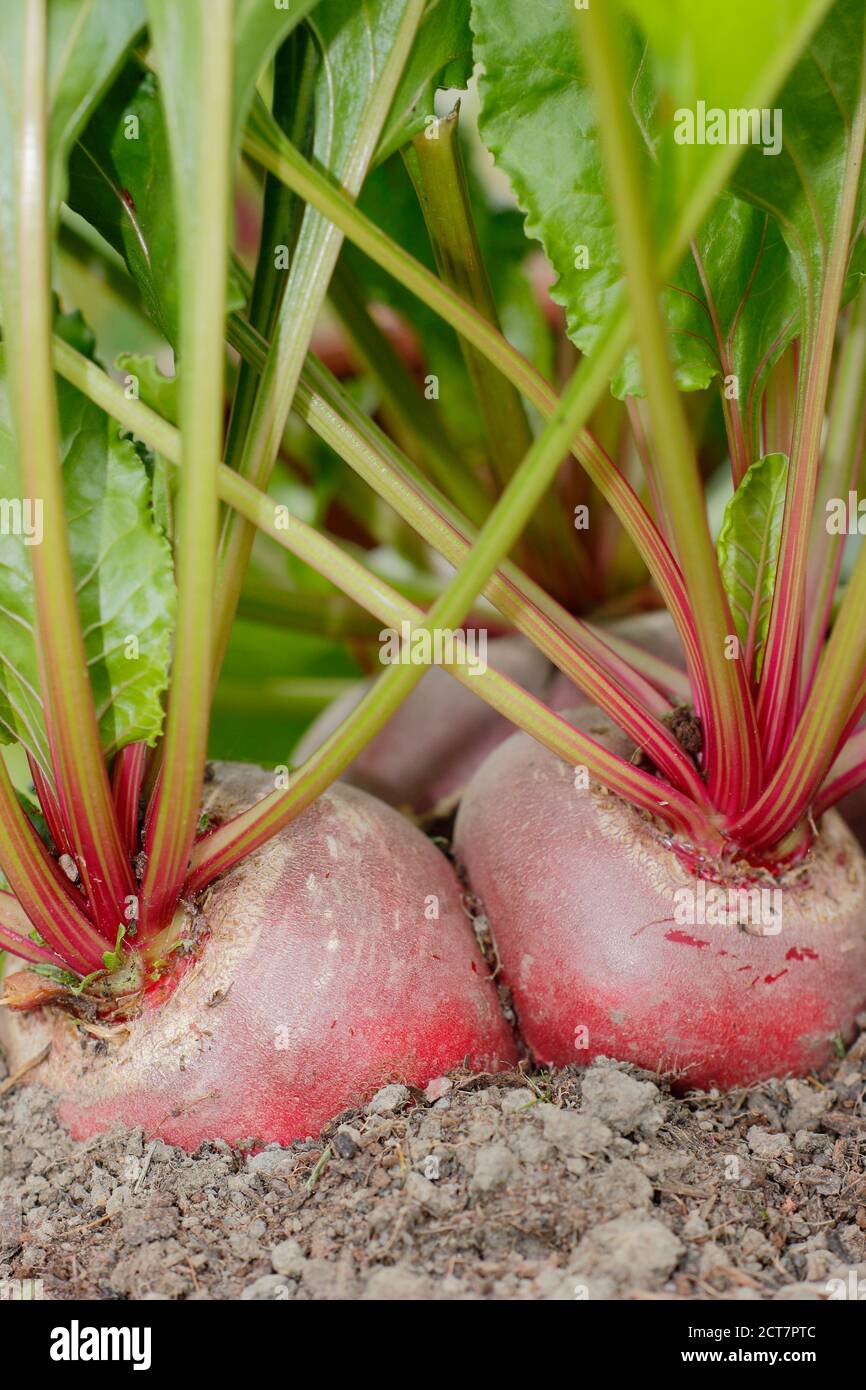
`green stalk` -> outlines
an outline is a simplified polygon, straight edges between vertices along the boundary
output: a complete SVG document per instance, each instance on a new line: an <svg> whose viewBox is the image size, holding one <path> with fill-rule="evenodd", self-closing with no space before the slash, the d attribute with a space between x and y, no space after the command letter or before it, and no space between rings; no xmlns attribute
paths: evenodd
<svg viewBox="0 0 866 1390"><path fill-rule="evenodd" d="M328 371L310 355L297 392L295 409L371 488L452 564L458 565L467 553L475 530L425 480L385 434L351 400ZM619 684L644 706L658 715L668 711L668 704L622 660L616 658L606 640L573 616L508 560L485 589L485 594L504 616L579 684L585 669L574 649ZM263 349L248 326L233 316L229 325L230 337L240 351L259 361ZM682 676L681 694L688 699L689 687ZM676 687L676 673L670 673Z"/></svg>
<svg viewBox="0 0 866 1390"><path fill-rule="evenodd" d="M803 668L807 689L811 682L828 628L841 562L844 537L828 532L827 503L832 498L847 498L848 489L855 489L864 447L864 401L866 397L866 295L861 291L854 303L845 334L834 383L826 446L820 471L810 539L809 560L812 582L807 591L806 617L803 653Z"/></svg>
<svg viewBox="0 0 866 1390"><path fill-rule="evenodd" d="M267 488L310 339L343 241L341 230L312 210L307 210L311 232L295 255L273 333L269 355L261 376L237 471L259 488ZM424 12L424 0L407 0L401 25L376 89L370 101L343 174L342 185L351 198L358 196ZM214 684L222 664L256 530L237 515L230 515L222 538L215 618L212 676Z"/></svg>
<svg viewBox="0 0 866 1390"><path fill-rule="evenodd" d="M341 258L332 278L329 297L357 356L378 387L382 398L382 414L395 438L421 461L438 486L476 525L480 525L489 510L490 499L481 482L460 462L445 430L436 402L424 400L417 383L386 336L375 322L365 302L365 290Z"/></svg>
<svg viewBox="0 0 866 1390"><path fill-rule="evenodd" d="M403 157L421 205L440 278L501 334L498 312L478 236L460 144L458 104L449 116L437 123L435 140L424 130L403 151ZM484 425L490 463L499 493L509 480L533 441L522 397L516 388L477 347L460 337L460 345ZM523 540L524 564L551 593L563 600L575 597L572 579L579 570L584 601L593 580L586 554L579 546L554 493L543 497L536 515L529 520Z"/></svg>
<svg viewBox="0 0 866 1390"><path fill-rule="evenodd" d="M711 796L720 810L732 815L753 801L760 785L761 754L750 694L740 662L725 659L725 643L734 631L707 523L702 485L687 420L672 371L669 346L659 304L660 282L645 213L650 199L642 186L626 83L614 25L606 6L592 5L581 18L588 67L593 84L604 160L627 278L654 436L659 443L656 453L656 481L687 586L706 682L707 708L702 710L707 746L707 767Z"/></svg>
<svg viewBox="0 0 866 1390"><path fill-rule="evenodd" d="M23 106L17 162L14 244L3 247L4 335L24 494L43 502L43 543L31 548L36 619L35 632L46 729L58 800L94 918L103 935L113 940L125 896L134 891L131 870L125 857L103 758L78 609L65 512L55 391L51 360L50 231L47 198L47 17L43 0L28 0L23 10L24 36L22 84Z"/></svg>
<svg viewBox="0 0 866 1390"><path fill-rule="evenodd" d="M249 291L248 315L251 323L266 339L272 336L286 282L285 271L277 268L274 247L279 244L293 244L292 227L293 210L297 211L297 200L290 190L271 174L266 174L259 248L254 278ZM273 115L280 128L286 130L296 145L302 144L311 106L316 66L316 49L306 30L302 28L293 32L279 50L274 61ZM253 412L259 377L245 361L238 366L225 452L225 462L230 467L237 467L242 457L244 442Z"/></svg>
<svg viewBox="0 0 866 1390"><path fill-rule="evenodd" d="M339 594L291 590L248 577L243 589L237 615L248 620L291 631L317 634L335 641L358 640L373 642L377 640L379 628L375 621L354 603Z"/></svg>
<svg viewBox="0 0 866 1390"><path fill-rule="evenodd" d="M160 779L156 789L147 846L148 860L142 887L144 929L158 930L174 907L183 881L199 817L211 699L212 603L217 533L217 469L222 449L225 297L230 189L230 140L232 21L232 0L194 0L202 16L199 60L189 80L199 79L198 98L186 120L168 120L179 218L179 278L181 286L179 415L183 438L182 468L177 511L177 621ZM163 67L168 60L169 19L162 9L167 0L150 0L152 37Z"/></svg>
<svg viewBox="0 0 866 1390"><path fill-rule="evenodd" d="M357 688L357 678L330 678L272 677L261 680L222 679L214 696L214 708L224 715L257 720L313 719L335 700Z"/></svg>
<svg viewBox="0 0 866 1390"><path fill-rule="evenodd" d="M279 177L342 229L355 245L448 322L464 338L475 346L504 374L547 420L554 416L560 404L555 392L536 369L481 315L376 226L319 173L284 139L261 103L255 103L244 143L248 154ZM635 491L585 428L571 439L568 446L621 521L658 586L680 634L691 670L696 673L700 693L704 679L685 592L666 543L652 522ZM670 236L661 263L665 274L672 272L719 186L705 179L701 198L690 197ZM620 301L608 326L617 332L622 354L632 334L629 306ZM729 162L724 146L716 156L720 182Z"/></svg>

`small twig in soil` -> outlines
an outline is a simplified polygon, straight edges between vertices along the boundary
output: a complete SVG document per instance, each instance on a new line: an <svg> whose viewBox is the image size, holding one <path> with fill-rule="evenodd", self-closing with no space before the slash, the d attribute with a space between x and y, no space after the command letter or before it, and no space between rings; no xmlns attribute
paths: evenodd
<svg viewBox="0 0 866 1390"><path fill-rule="evenodd" d="M156 1145L157 1141L153 1140L149 1146L143 1162L142 1169L137 1179L132 1192L136 1195L140 1189L149 1168Z"/></svg>
<svg viewBox="0 0 866 1390"><path fill-rule="evenodd" d="M113 1213L107 1213L88 1222L68 1228L72 1231L81 1231L88 1230L105 1223L113 1219Z"/></svg>
<svg viewBox="0 0 866 1390"><path fill-rule="evenodd" d="M306 1189L308 1193L312 1192L325 1168L330 1160L332 1155L331 1145L327 1145L313 1169L306 1183Z"/></svg>
<svg viewBox="0 0 866 1390"><path fill-rule="evenodd" d="M42 1063L49 1055L51 1048L50 1042L42 1051L27 1062L14 1073L0 1084L0 1095L6 1094L10 1090L28 1073Z"/></svg>

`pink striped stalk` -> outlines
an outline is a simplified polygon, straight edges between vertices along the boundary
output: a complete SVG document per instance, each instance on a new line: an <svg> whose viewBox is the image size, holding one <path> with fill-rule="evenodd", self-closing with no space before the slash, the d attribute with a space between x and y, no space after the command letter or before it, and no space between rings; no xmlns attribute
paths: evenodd
<svg viewBox="0 0 866 1390"><path fill-rule="evenodd" d="M800 354L798 339L794 339L770 371L761 403L759 447L759 456L780 451L790 457L794 433ZM762 361L751 385L747 405L747 415L755 410L753 395L762 376L766 363L778 345L773 344ZM785 331L790 331L792 326L789 322Z"/></svg>
<svg viewBox="0 0 866 1390"><path fill-rule="evenodd" d="M866 729L861 729L849 739L841 754L835 760L827 778L820 788L814 801L812 811L816 819L839 800L862 785L866 782Z"/></svg>
<svg viewBox="0 0 866 1390"><path fill-rule="evenodd" d="M15 795L4 760L0 757L0 865L24 913L47 946L63 958L69 968L83 975L102 968L106 941L76 902L69 882L56 862L48 853Z"/></svg>
<svg viewBox="0 0 866 1390"><path fill-rule="evenodd" d="M112 790L123 840L129 855L134 856L140 848L139 827L139 805L148 751L146 744L137 742L127 746L117 754L112 770Z"/></svg>
<svg viewBox="0 0 866 1390"><path fill-rule="evenodd" d="M43 501L44 526L42 543L31 550L36 618L36 639L45 722L60 818L75 855L97 925L106 936L115 934L119 905L132 882L113 810L88 675L65 519L56 405L51 359L50 240L46 185L47 33L43 0L28 0L26 7L22 82L23 104L18 171L15 254L4 275L4 331L23 487L27 495Z"/></svg>
<svg viewBox="0 0 866 1390"><path fill-rule="evenodd" d="M775 769L787 748L799 702L802 630L805 605L811 519L817 490L821 440L831 371L836 328L857 212L866 125L866 44L864 40L857 105L850 130L846 166L840 201L826 262L826 271L816 322L806 341L802 405L798 408L782 525L775 587L758 700L758 716L768 769Z"/></svg>
<svg viewBox="0 0 866 1390"><path fill-rule="evenodd" d="M33 929L15 896L5 891L0 891L0 950L6 950L19 958L35 964L48 964L60 969L68 969L67 962L53 951L36 943L29 934Z"/></svg>
<svg viewBox="0 0 866 1390"><path fill-rule="evenodd" d="M827 522L827 504L830 499L847 496L856 487L866 447L866 414L863 410L863 400L866 389L866 296L859 295L845 326L844 339L834 377L826 445L820 471L810 539L807 579L802 699L811 685L818 667L829 626L843 558L844 536L829 533Z"/></svg>
<svg viewBox="0 0 866 1390"><path fill-rule="evenodd" d="M866 603L866 549L861 549L805 707L776 769L762 793L750 809L726 827L726 832L741 845L775 845L803 818L840 751L841 741L862 711L866 686L863 671L866 660L866 639L862 618Z"/></svg>
<svg viewBox="0 0 866 1390"><path fill-rule="evenodd" d="M69 853L71 848L70 842L63 824L58 801L51 783L34 757L28 753L28 765L36 794L55 847L59 853Z"/></svg>

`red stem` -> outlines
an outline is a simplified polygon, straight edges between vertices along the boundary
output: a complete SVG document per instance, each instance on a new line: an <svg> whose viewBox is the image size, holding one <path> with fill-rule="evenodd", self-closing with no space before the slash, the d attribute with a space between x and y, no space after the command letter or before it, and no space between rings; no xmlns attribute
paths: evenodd
<svg viewBox="0 0 866 1390"><path fill-rule="evenodd" d="M28 763L37 797L44 817L58 854L72 854L71 843L65 829L56 795L50 782L34 757L28 753Z"/></svg>
<svg viewBox="0 0 866 1390"><path fill-rule="evenodd" d="M138 742L126 746L116 757L112 771L112 790L123 840L128 854L133 857L140 849L139 828L139 806L148 750L146 744Z"/></svg>

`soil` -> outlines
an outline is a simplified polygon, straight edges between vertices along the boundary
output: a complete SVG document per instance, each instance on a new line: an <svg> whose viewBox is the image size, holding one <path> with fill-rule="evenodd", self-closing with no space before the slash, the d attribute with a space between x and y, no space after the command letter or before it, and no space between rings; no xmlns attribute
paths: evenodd
<svg viewBox="0 0 866 1390"><path fill-rule="evenodd" d="M539 1073L526 1066L512 1073L480 1077L454 1072L418 1092L396 1084L379 1092L363 1110L345 1113L320 1135L288 1147L210 1143L193 1156L129 1130L75 1145L57 1124L52 1096L36 1085L15 1085L0 1097L0 1279L39 1280L46 1299L438 1300L485 1299L821 1299L866 1284L866 1043L866 1034L822 1077L768 1083L742 1091L672 1096L664 1079L600 1058L591 1067Z"/></svg>

